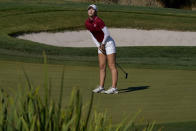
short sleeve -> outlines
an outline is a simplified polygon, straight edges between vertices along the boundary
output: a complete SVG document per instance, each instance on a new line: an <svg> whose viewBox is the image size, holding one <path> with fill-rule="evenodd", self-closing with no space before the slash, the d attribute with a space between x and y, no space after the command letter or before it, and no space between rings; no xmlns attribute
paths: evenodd
<svg viewBox="0 0 196 131"><path fill-rule="evenodd" d="M98 21L98 23L97 23L100 28L103 29L105 27L105 23L103 22L104 21L99 18Z"/></svg>

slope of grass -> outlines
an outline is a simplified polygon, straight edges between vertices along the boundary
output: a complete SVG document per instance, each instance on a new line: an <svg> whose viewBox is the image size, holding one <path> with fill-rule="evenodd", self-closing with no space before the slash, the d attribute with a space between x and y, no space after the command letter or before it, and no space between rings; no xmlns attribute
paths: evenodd
<svg viewBox="0 0 196 131"><path fill-rule="evenodd" d="M0 19L1 17L0 26L0 51L1 59L27 61L31 62L40 61L36 59L41 57L42 51L45 50L49 56L50 61L54 63L59 63L63 60L71 60L71 57L74 57L81 61L82 56L84 61L90 56L89 60L96 61L96 48L63 48L50 46L28 41L16 39L9 36L10 35L14 36L22 33L29 32L54 31L84 29L84 22L87 17L86 10L88 3L79 3L60 1L24 1L15 1L9 0L11 1L2 0L0 6ZM110 5L98 4L99 10L99 16L104 19L107 26L112 27L137 28L144 29L160 29L192 31L196 30L196 11L190 11L171 9L152 8L140 7L123 6L112 4ZM130 63L136 66L141 64L146 65L160 65L177 67L182 66L184 68L191 68L195 66L195 61L196 57L194 53L196 49L195 47L136 47L123 48L118 48L118 60L124 62ZM157 57L158 61L155 60Z"/></svg>
<svg viewBox="0 0 196 131"><path fill-rule="evenodd" d="M64 58L74 54L77 56L96 56L95 49L87 48L89 49L77 48L60 48L51 46L43 45L36 43L12 38L7 34L14 35L26 32L53 31L80 29L84 29L84 22L87 16L86 13L86 8L89 3L75 3L71 2L49 1L27 1L29 2L23 1L12 2L1 1L0 15L1 19L0 24L0 42L1 56L5 56L4 59L8 56L17 56L24 57L30 55L34 58L38 55L44 50L50 55L54 57L59 56L64 56ZM98 4L100 10L99 14L104 20L107 26L112 27L126 27L130 28L153 29L185 30L196 30L195 17L195 12L181 10L167 9L152 8L136 7L113 5L108 5ZM184 55L190 58L192 62L195 56L193 52L196 51L194 47L189 48L185 47L169 47L164 49L157 47L158 51L153 48L150 50L151 47L140 48L136 47L130 47L129 49L125 48L118 48L118 57L123 57L130 58L139 56L140 57L147 57L155 52L154 56L159 57L167 57L174 58L174 56L182 57L184 60ZM169 53L169 56L165 56ZM160 51L162 53L157 53ZM127 52L126 54L123 52Z"/></svg>
<svg viewBox="0 0 196 131"><path fill-rule="evenodd" d="M185 69L196 70L196 51L195 47L117 47L117 62L127 67L135 67L140 68L138 67L149 68L160 68L181 69ZM40 45L36 46L36 45L29 46L25 42L23 48L19 46L20 47L14 46L19 49L15 50L10 50L7 45L5 45L7 49L0 49L0 60L6 60L26 62L42 63L42 57L41 53L44 49L49 55L48 57L49 63L58 64L68 64L73 65L71 64L78 65L79 63L82 65L97 65L97 48L69 48L51 47Z"/></svg>

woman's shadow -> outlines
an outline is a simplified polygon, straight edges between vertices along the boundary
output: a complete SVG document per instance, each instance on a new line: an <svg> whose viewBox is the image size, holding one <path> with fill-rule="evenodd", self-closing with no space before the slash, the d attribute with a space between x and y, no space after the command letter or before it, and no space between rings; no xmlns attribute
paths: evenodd
<svg viewBox="0 0 196 131"><path fill-rule="evenodd" d="M136 91L148 89L150 86L139 86L137 87L130 87L123 89L119 89L119 91L118 89L119 93L124 93Z"/></svg>

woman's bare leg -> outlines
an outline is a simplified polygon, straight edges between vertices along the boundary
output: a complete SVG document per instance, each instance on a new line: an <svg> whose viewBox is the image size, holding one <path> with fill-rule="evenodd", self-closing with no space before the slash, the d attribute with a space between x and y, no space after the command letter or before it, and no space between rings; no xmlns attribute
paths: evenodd
<svg viewBox="0 0 196 131"><path fill-rule="evenodd" d="M108 65L112 75L112 87L115 88L117 87L118 75L118 71L116 67L116 54L115 53L113 54L107 55Z"/></svg>
<svg viewBox="0 0 196 131"><path fill-rule="evenodd" d="M103 87L104 87L105 78L106 74L106 62L107 58L106 55L105 55L101 53L102 54L98 54L99 63L100 75L100 86Z"/></svg>

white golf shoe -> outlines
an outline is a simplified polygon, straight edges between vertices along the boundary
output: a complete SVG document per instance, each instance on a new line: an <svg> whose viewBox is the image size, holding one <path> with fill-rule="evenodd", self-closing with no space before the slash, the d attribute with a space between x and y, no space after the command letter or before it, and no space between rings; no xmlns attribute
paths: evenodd
<svg viewBox="0 0 196 131"><path fill-rule="evenodd" d="M95 93L104 93L104 88L99 86L99 87L96 88L92 91Z"/></svg>
<svg viewBox="0 0 196 131"><path fill-rule="evenodd" d="M111 87L111 88L104 92L107 94L118 94L118 92L117 88L115 88Z"/></svg>

